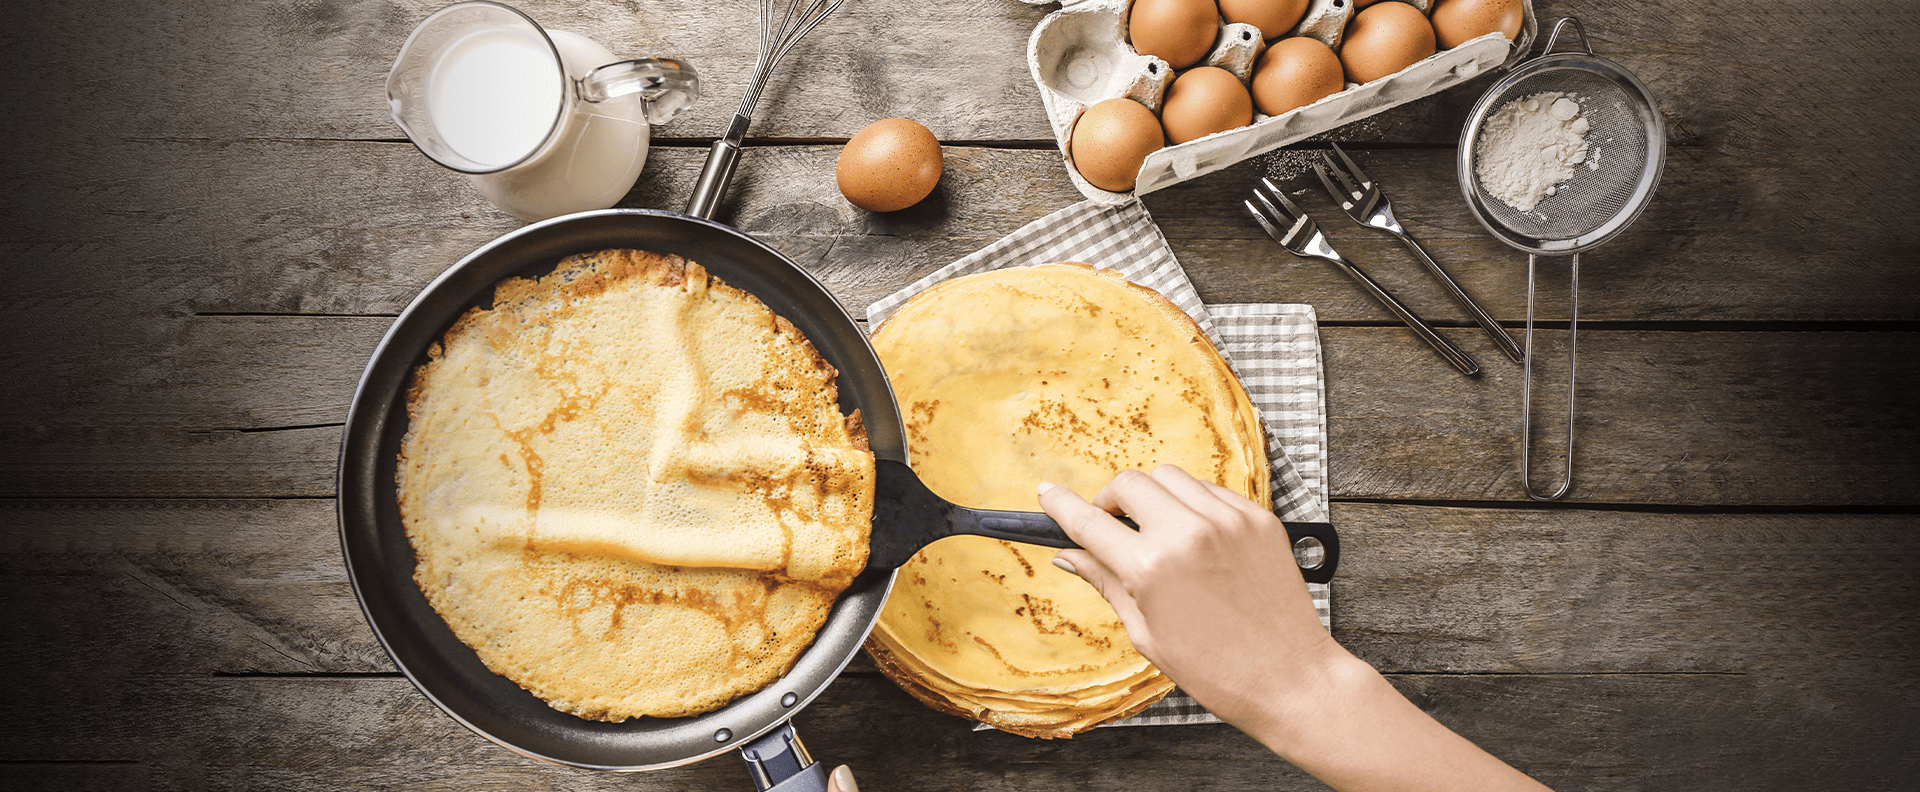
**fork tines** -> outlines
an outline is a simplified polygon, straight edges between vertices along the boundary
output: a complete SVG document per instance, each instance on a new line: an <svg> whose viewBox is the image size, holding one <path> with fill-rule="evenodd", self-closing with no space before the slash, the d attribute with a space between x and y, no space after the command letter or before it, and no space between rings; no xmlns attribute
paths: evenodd
<svg viewBox="0 0 1920 792"><path fill-rule="evenodd" d="M1291 249L1299 240L1317 233L1317 227L1312 219L1296 205L1268 178L1263 177L1258 180L1253 191L1255 199L1243 202L1261 225L1278 241Z"/></svg>
<svg viewBox="0 0 1920 792"><path fill-rule="evenodd" d="M1321 152L1323 163L1314 163L1314 170L1328 191L1338 199L1343 209L1352 211L1356 203L1369 201L1370 196L1378 197L1377 186L1368 174L1336 144L1331 144L1333 153ZM1334 154L1338 155L1345 168L1334 161ZM1372 207L1367 207L1364 211L1370 211ZM1339 185L1334 184L1337 178Z"/></svg>

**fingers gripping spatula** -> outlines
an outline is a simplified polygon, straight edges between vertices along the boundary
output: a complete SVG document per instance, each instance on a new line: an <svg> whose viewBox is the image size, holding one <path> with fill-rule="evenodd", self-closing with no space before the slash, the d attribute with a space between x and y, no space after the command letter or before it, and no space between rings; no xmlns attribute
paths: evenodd
<svg viewBox="0 0 1920 792"><path fill-rule="evenodd" d="M868 563L868 570L891 570L904 564L922 548L945 537L967 534L1056 548L1078 548L1056 521L1044 513L980 509L956 505L934 494L905 463L882 458L876 460L876 493ZM1285 523L1290 543L1300 552L1316 543L1325 550L1323 559L1302 565L1301 572L1308 583L1328 583L1334 575L1339 557L1339 539L1331 523ZM1131 520L1121 516L1122 523L1138 528Z"/></svg>

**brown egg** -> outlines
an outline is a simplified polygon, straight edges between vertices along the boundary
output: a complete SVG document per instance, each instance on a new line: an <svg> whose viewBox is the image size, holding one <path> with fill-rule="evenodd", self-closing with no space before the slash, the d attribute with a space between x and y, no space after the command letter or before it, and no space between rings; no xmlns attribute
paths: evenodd
<svg viewBox="0 0 1920 792"><path fill-rule="evenodd" d="M860 130L844 146L837 163L836 178L840 192L854 205L867 211L886 212L907 208L927 197L937 184L943 170L943 153L937 138L924 126L906 118L892 118L875 122Z"/></svg>
<svg viewBox="0 0 1920 792"><path fill-rule="evenodd" d="M1252 121L1252 100L1247 88L1230 72L1219 67L1203 66L1179 74L1169 86L1162 105L1161 118L1168 139L1176 145L1214 133L1249 125Z"/></svg>
<svg viewBox="0 0 1920 792"><path fill-rule="evenodd" d="M1176 70L1195 64L1211 50L1219 29L1218 9L1214 0L1135 0L1128 16L1129 39L1138 53L1158 57L1166 61Z"/></svg>
<svg viewBox="0 0 1920 792"><path fill-rule="evenodd" d="M1356 14L1346 29L1340 53L1347 81L1357 83L1366 83L1395 73L1436 53L1435 31L1425 15L1411 5L1401 2L1379 2Z"/></svg>
<svg viewBox="0 0 1920 792"><path fill-rule="evenodd" d="M1101 189L1116 192L1133 190L1142 163L1148 154L1163 147L1163 131L1159 120L1145 106L1126 98L1113 98L1096 103L1081 114L1070 133L1069 156L1074 167L1088 182Z"/></svg>
<svg viewBox="0 0 1920 792"><path fill-rule="evenodd" d="M1280 40L1267 49L1258 62L1252 77L1250 86L1252 97L1260 112L1273 116L1309 104L1344 89L1343 65L1331 48L1316 38L1305 36L1296 36Z"/></svg>
<svg viewBox="0 0 1920 792"><path fill-rule="evenodd" d="M1436 33L1439 49L1450 49L1479 36L1497 31L1510 41L1515 40L1523 26L1524 12L1520 0L1442 0L1433 8L1431 21Z"/></svg>
<svg viewBox="0 0 1920 792"><path fill-rule="evenodd" d="M1254 25L1260 30L1263 38L1270 40L1283 35L1299 23L1304 16L1308 6L1308 0L1217 0L1221 16L1229 23L1245 23Z"/></svg>

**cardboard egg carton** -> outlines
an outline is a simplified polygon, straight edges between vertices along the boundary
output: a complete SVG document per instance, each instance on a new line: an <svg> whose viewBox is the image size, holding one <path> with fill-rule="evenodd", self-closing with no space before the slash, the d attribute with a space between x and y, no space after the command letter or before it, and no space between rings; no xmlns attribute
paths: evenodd
<svg viewBox="0 0 1920 792"><path fill-rule="evenodd" d="M1253 124L1154 151L1145 160L1132 193L1106 192L1083 179L1071 161L1068 143L1074 123L1085 108L1105 99L1127 96L1157 111L1174 74L1165 60L1138 54L1127 41L1127 18L1132 0L1062 0L1062 7L1042 20L1029 39L1028 61L1072 181L1083 194L1097 203L1116 204L1214 171L1440 91L1500 67L1516 64L1530 49L1538 30L1531 0L1522 0L1525 21L1515 42L1492 32L1424 59L1395 74L1364 84L1348 83L1343 91L1274 117L1255 112ZM1224 67L1245 81L1264 46L1252 25L1223 25L1212 53L1202 63ZM1338 50L1339 39L1354 11L1351 0L1311 0L1304 19L1289 35L1312 35ZM1429 12L1433 0L1411 0L1422 12ZM1048 0L1023 0L1038 5Z"/></svg>

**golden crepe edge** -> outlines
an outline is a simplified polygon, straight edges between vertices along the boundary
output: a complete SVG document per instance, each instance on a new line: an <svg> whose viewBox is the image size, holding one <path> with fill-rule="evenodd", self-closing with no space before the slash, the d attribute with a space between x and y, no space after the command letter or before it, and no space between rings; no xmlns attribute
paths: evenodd
<svg viewBox="0 0 1920 792"><path fill-rule="evenodd" d="M890 648L875 635L870 635L864 647L881 673L914 698L936 711L986 724L1002 731L1037 739L1071 739L1077 734L1100 725L1132 717L1161 700L1175 688L1172 681L1156 671L1154 680L1129 694L1123 706L1090 713L1065 712L1055 717L1022 718L955 697L922 684L915 675L906 670Z"/></svg>

